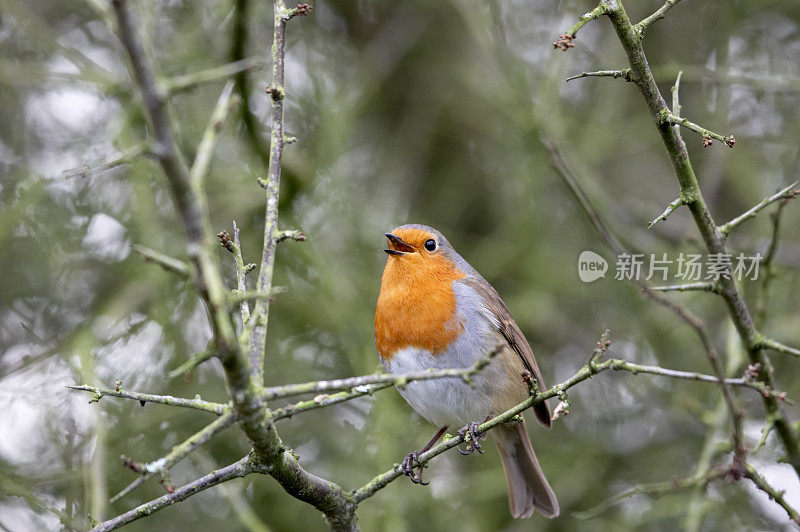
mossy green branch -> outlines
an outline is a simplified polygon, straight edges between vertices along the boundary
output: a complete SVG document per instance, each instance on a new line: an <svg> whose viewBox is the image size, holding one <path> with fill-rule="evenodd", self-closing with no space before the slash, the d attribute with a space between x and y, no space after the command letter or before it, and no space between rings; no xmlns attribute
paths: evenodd
<svg viewBox="0 0 800 532"><path fill-rule="evenodd" d="M756 205L744 213L719 227L720 232L727 237L732 230L744 222L755 217L759 212L771 204L777 201L782 200L794 199L800 194L800 190L794 189L800 184L800 180L795 182L784 188L772 196L765 198Z"/></svg>
<svg viewBox="0 0 800 532"><path fill-rule="evenodd" d="M716 225L702 195L683 140L678 129L673 126L671 121L663 118L676 115L671 113L656 84L641 44L641 33L633 25L619 0L607 0L607 14L629 61L638 88L652 117L655 121L681 189L681 194L686 194L696 199L687 205L709 253L725 254L725 238ZM735 281L731 275L729 279L722 278L719 283L720 295L725 301L730 316L745 347L752 365L760 364L761 372L759 377L770 389L774 388L773 378L768 369L770 365L757 341L757 334L749 310ZM768 415L774 415L776 428L786 452L786 458L800 477L800 440L782 410L778 399L768 395L763 398Z"/></svg>
<svg viewBox="0 0 800 532"><path fill-rule="evenodd" d="M568 389L600 373L608 370L625 371L635 375L640 374L649 374L678 379L719 384L720 380L714 376L637 364L618 359L608 359L604 361L596 361L599 354L596 350L588 362L569 379L541 393L533 395L514 407L480 425L476 432L483 433L507 422L512 422L515 417L533 406L554 397L559 397ZM370 497L396 479L404 475L398 463L392 469L375 477L365 485L351 492L350 496L355 503L359 503L365 499ZM419 456L418 462L423 465L435 457L464 442L464 437L456 435L442 442ZM725 380L725 384L751 388L764 394L764 384L743 378Z"/></svg>
<svg viewBox="0 0 800 532"><path fill-rule="evenodd" d="M97 399L107 396L129 399L138 401L143 405L148 402L205 411L219 415L225 414L229 406L223 404L202 400L199 396L193 399L188 399L175 397L168 395L158 395L127 391L121 388L117 389L108 389L84 385L70 385L66 387L73 390L91 392L94 394L93 398ZM91 402L97 402L96 399Z"/></svg>
<svg viewBox="0 0 800 532"><path fill-rule="evenodd" d="M143 484L153 475L167 472L171 467L208 441L215 435L229 427L235 423L236 417L232 411L228 410L211 423L179 444L174 446L167 455L159 459L143 465L143 474L110 499L112 503L124 496Z"/></svg>

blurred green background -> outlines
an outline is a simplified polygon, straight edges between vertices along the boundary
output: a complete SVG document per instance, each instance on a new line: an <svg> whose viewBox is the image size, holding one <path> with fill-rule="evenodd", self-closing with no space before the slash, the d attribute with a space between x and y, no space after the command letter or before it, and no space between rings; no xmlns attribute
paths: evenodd
<svg viewBox="0 0 800 532"><path fill-rule="evenodd" d="M607 20L587 24L567 54L550 44L594 3L588 1L316 1L312 15L288 24L286 131L300 140L286 149L281 198L281 227L304 229L308 242L280 244L274 284L289 288L271 307L266 375L268 385L359 375L377 370L372 323L383 263L383 232L409 222L433 225L497 288L530 341L548 383L561 382L584 364L601 331L612 329L612 355L681 370L711 371L695 334L668 311L642 298L634 285L607 277L587 285L577 278L577 256L589 249L615 261L550 163L542 138L553 141L615 233L629 246L644 253L698 252L697 231L683 209L651 231L646 226L679 192L668 158L635 86L607 78L563 82L569 74L626 66L624 54ZM211 420L207 414L111 398L89 405L87 395L64 389L75 382L111 386L119 378L126 389L225 401L225 384L217 361L207 363L186 379L165 380L165 374L204 348L210 335L204 310L192 287L130 253L135 242L184 258L183 234L159 167L144 157L110 171L63 174L64 170L115 158L148 138L140 104L103 2L0 0L0 528L16 531L60 529L59 512L77 522L111 517L164 493L155 480L113 505L105 501L136 477L119 463L121 453L144 462L156 459ZM465 458L451 451L430 464L427 488L400 479L360 506L359 520L363 530L673 530L684 525L691 500L698 502L706 530L789 530L784 512L747 484L719 482L703 492L683 491L654 500L638 495L588 521L575 515L634 485L691 475L704 446L725 462L728 423L713 427L719 392L715 386L608 372L571 390L572 413L548 431L530 423L533 444L561 504L561 518L512 521L508 515L505 478L495 449ZM700 183L718 223L726 221L797 178L800 155L800 3L790 0L735 0L724 2L682 2L645 34L645 50L665 96L680 67L682 115L722 134L736 134L736 146L702 148L697 134L684 132ZM380 394L282 421L279 432L307 469L351 489L359 486L426 442L435 430L389 389ZM267 56L271 44L272 10L270 2L145 0L133 2L156 73L168 78L230 61L236 5L248 4L246 54ZM132 530L325 530L319 512L289 497L270 477L253 476L211 490L127 527ZM241 227L245 260L257 261L263 228L263 196L255 181L265 168L237 112L223 129L207 184L214 228ZM764 332L785 343L800 345L800 204L786 207ZM173 97L181 149L190 160L223 84L219 81ZM232 428L173 469L172 482L181 485L248 452L242 432ZM740 349L723 305L713 296L701 293L674 295L704 318L720 352L735 357ZM773 437L751 460L796 505L800 505L800 485ZM737 230L728 244L732 253L764 254L772 230L766 212ZM268 138L267 69L250 73L250 103L262 140ZM763 407L755 392L737 391L747 408L746 433L752 447L763 424ZM800 398L797 360L773 355L779 387ZM654 11L662 2L641 0L625 5L635 21ZM759 283L744 283L745 297L754 306ZM233 287L232 257L219 250Z"/></svg>

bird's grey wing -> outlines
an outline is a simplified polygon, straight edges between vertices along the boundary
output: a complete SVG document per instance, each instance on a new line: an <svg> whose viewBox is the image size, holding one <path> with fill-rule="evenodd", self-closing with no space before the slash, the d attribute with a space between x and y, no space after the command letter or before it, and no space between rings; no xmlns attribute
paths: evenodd
<svg viewBox="0 0 800 532"><path fill-rule="evenodd" d="M529 344L519 327L512 317L507 307L495 289L481 277L468 276L460 281L474 290L481 296L485 306L496 319L499 330L508 343L520 357L525 368L530 372L540 391L544 392L547 388L544 382L542 375ZM552 426L550 411L546 402L541 402L533 407L534 413L542 425L548 428Z"/></svg>

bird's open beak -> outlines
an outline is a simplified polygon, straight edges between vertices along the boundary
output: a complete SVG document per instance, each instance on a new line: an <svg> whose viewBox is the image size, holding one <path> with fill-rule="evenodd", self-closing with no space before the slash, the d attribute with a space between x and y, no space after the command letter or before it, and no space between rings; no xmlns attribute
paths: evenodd
<svg viewBox="0 0 800 532"><path fill-rule="evenodd" d="M405 255L403 254L414 252L414 248L406 243L401 238L396 235L392 233L386 233L385 235L389 242L389 248L384 250L387 254L394 255Z"/></svg>

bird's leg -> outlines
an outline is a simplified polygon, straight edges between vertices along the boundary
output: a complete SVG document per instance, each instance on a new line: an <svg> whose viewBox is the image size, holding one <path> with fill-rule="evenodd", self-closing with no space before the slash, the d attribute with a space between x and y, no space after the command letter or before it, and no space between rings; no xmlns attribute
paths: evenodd
<svg viewBox="0 0 800 532"><path fill-rule="evenodd" d="M428 485L428 482L423 482L422 477L422 473L425 465L419 462L419 456L425 452L431 449L436 442L444 433L448 426L443 426L434 436L429 442L418 451L411 452L405 457L400 466L404 475L408 476L414 484ZM415 461L418 467L418 471L414 472L415 466Z"/></svg>
<svg viewBox="0 0 800 532"><path fill-rule="evenodd" d="M462 455L470 455L476 450L482 454L483 452L482 448L479 442L480 439L484 439L486 435L477 431L479 423L475 422L471 422L458 430L458 435L465 439L469 435L469 442L467 443L466 450L462 451L459 447L458 450ZM491 419L491 415L487 419Z"/></svg>

